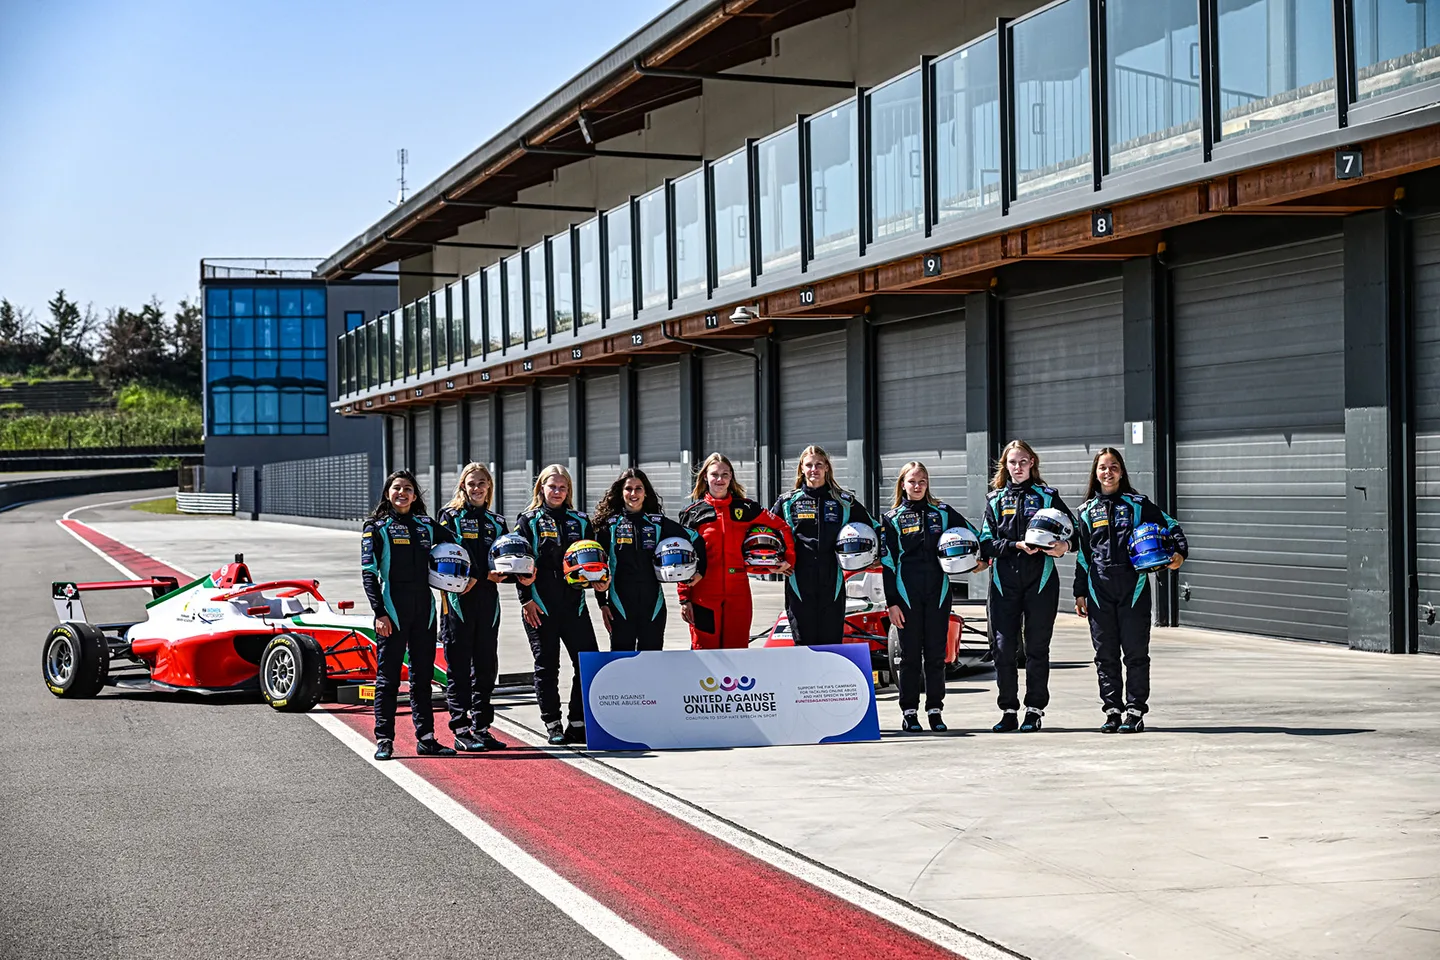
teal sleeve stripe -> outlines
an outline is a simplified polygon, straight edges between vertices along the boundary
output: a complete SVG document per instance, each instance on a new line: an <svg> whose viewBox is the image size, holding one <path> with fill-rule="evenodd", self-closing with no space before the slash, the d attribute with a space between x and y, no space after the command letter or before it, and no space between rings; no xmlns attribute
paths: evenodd
<svg viewBox="0 0 1440 960"><path fill-rule="evenodd" d="M1137 584L1131 603L1132 607L1136 604L1146 588L1148 584L1149 578L1148 574L1143 574L1139 576Z"/></svg>

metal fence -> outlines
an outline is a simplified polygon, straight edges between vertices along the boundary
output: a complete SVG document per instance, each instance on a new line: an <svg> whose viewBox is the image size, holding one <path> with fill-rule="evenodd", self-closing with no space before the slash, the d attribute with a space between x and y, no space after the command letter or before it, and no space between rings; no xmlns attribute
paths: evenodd
<svg viewBox="0 0 1440 960"><path fill-rule="evenodd" d="M368 453L350 454L267 464L261 467L257 513L357 521L367 515L371 507L370 468ZM245 493L241 492L241 512L244 512ZM243 482L239 485L243 491L246 486Z"/></svg>

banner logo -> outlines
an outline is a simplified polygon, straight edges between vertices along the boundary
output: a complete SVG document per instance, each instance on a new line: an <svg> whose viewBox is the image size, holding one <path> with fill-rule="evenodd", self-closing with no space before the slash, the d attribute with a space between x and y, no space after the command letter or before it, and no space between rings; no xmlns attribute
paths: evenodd
<svg viewBox="0 0 1440 960"><path fill-rule="evenodd" d="M728 692L736 690L747 691L754 689L757 680L744 675L737 680L728 676L717 682L713 676L708 676L699 682L700 688L707 692L714 692L718 690Z"/></svg>

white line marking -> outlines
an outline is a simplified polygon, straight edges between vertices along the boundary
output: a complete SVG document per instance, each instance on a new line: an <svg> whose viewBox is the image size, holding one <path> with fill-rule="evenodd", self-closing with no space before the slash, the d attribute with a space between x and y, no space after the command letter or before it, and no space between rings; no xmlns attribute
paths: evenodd
<svg viewBox="0 0 1440 960"><path fill-rule="evenodd" d="M842 873L801 856L776 843L756 835L615 768L602 758L548 745L544 736L508 718L497 717L495 723L513 736L550 754L612 787L673 816L703 832L774 867L957 954L969 960L1015 960L1019 955L859 882Z"/></svg>
<svg viewBox="0 0 1440 960"><path fill-rule="evenodd" d="M374 745L360 733L328 713L312 712L307 715L385 776L477 846L483 852L551 903L621 957L679 960L674 954L526 852L479 817L398 761L375 761L372 756Z"/></svg>
<svg viewBox="0 0 1440 960"><path fill-rule="evenodd" d="M98 509L102 507L141 502L149 502L158 499L165 499L162 497L147 496L83 505L73 508L62 515L62 520L71 519L74 513L84 510Z"/></svg>

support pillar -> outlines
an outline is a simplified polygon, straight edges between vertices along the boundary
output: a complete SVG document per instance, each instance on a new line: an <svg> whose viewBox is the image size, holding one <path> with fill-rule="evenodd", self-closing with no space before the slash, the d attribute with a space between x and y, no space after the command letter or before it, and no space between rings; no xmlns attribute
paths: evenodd
<svg viewBox="0 0 1440 960"><path fill-rule="evenodd" d="M1126 261L1123 265L1123 408L1125 420L1123 454L1132 485L1172 515L1174 509L1169 482L1169 452L1171 440L1168 412L1169 407L1168 346L1169 315L1166 270L1155 257ZM1176 622L1173 582L1176 574L1166 571L1154 575L1153 623L1165 626Z"/></svg>
<svg viewBox="0 0 1440 960"><path fill-rule="evenodd" d="M982 526L990 479L998 453L1003 381L996 373L1001 369L1000 306L998 299L991 293L977 293L965 297L966 377L966 437L968 494L965 515L978 530ZM989 577L983 574L969 577L969 598L982 599L988 596Z"/></svg>
<svg viewBox="0 0 1440 960"><path fill-rule="evenodd" d="M841 484L851 489L864 503L873 508L877 503L878 464L873 454L878 447L874 440L875 406L874 385L875 339L873 327L865 315L850 317L846 322L846 410L847 432L846 460L850 476Z"/></svg>

